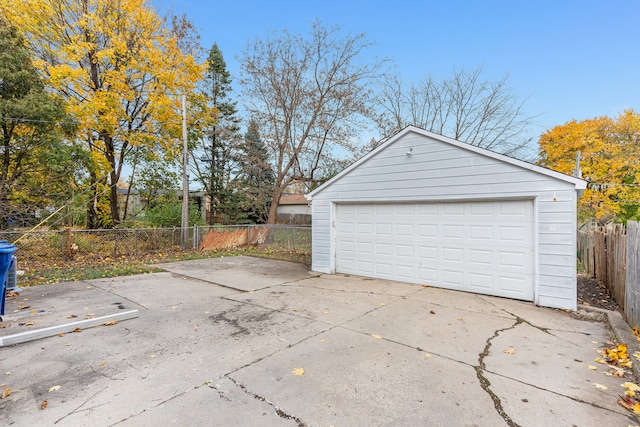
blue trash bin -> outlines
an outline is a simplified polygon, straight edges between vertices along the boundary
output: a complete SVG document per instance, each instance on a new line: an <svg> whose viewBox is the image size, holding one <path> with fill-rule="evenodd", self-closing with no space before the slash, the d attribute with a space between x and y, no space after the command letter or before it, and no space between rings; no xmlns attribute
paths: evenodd
<svg viewBox="0 0 640 427"><path fill-rule="evenodd" d="M3 242L0 242L0 316L4 316L5 310L6 290L8 279L8 274L12 259L13 255L17 250L17 246Z"/></svg>

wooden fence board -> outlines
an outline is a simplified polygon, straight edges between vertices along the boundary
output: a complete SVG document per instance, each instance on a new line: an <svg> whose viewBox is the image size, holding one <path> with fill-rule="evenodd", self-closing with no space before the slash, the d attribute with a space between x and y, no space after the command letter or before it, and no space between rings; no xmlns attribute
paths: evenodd
<svg viewBox="0 0 640 427"><path fill-rule="evenodd" d="M640 326L640 285L639 281L640 277L640 223L630 220L627 224L626 266L625 283L625 298L624 313L627 323L631 326Z"/></svg>
<svg viewBox="0 0 640 427"><path fill-rule="evenodd" d="M585 271L605 285L616 302L624 309L626 304L627 272L628 257L627 252L627 230L623 224L609 224L604 227L592 227L578 232L578 251L580 260L584 267ZM630 224L636 224L630 220Z"/></svg>

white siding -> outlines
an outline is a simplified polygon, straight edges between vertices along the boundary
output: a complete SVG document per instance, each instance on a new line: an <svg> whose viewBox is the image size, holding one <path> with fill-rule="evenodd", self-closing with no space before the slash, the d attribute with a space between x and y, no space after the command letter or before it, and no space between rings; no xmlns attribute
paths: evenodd
<svg viewBox="0 0 640 427"><path fill-rule="evenodd" d="M313 193L313 270L328 273L334 273L333 223L335 214L334 203L414 202L478 200L535 199L535 242L537 246L535 271L536 277L535 301L541 305L571 309L576 309L575 245L576 237L576 187L574 183L545 174L462 148L440 140L414 132L408 132L353 168ZM406 154L412 148L411 156Z"/></svg>

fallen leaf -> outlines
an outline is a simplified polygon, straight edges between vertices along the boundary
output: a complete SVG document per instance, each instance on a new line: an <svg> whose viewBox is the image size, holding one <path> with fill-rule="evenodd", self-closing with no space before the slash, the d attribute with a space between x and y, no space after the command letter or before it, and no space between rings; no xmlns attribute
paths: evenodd
<svg viewBox="0 0 640 427"><path fill-rule="evenodd" d="M293 309L293 312L299 312L299 309L295 308L297 309Z"/></svg>
<svg viewBox="0 0 640 427"><path fill-rule="evenodd" d="M67 318L71 319L72 318L76 318L79 316L75 315L71 314L73 315L69 315Z"/></svg>
<svg viewBox="0 0 640 427"><path fill-rule="evenodd" d="M430 309L430 314L435 314L435 311L431 310Z"/></svg>
<svg viewBox="0 0 640 427"><path fill-rule="evenodd" d="M36 322L34 321L30 321L26 323L25 322L25 326L32 326L36 324Z"/></svg>
<svg viewBox="0 0 640 427"><path fill-rule="evenodd" d="M77 333L81 332L83 330L79 327L75 328L72 332Z"/></svg>
<svg viewBox="0 0 640 427"><path fill-rule="evenodd" d="M385 306L386 304L381 302L379 305L381 306Z"/></svg>
<svg viewBox="0 0 640 427"><path fill-rule="evenodd" d="M593 383L593 386L598 389L601 390L607 390L608 388L607 386L597 383Z"/></svg>
<svg viewBox="0 0 640 427"><path fill-rule="evenodd" d="M4 399L11 395L12 392L10 388L8 387L7 386L0 397L0 399Z"/></svg>
<svg viewBox="0 0 640 427"><path fill-rule="evenodd" d="M431 286L428 284L423 284L423 287L427 288Z"/></svg>
<svg viewBox="0 0 640 427"><path fill-rule="evenodd" d="M102 324L105 326L112 326L118 324L118 321L109 321Z"/></svg>
<svg viewBox="0 0 640 427"><path fill-rule="evenodd" d="M41 410L44 410L47 406L48 404L47 400L43 400L41 404Z"/></svg>
<svg viewBox="0 0 640 427"><path fill-rule="evenodd" d="M26 306L18 306L18 309L21 310L27 309L31 307L32 306L28 305Z"/></svg>
<svg viewBox="0 0 640 427"><path fill-rule="evenodd" d="M427 353L424 354L425 358L431 358L432 356L431 354Z"/></svg>
<svg viewBox="0 0 640 427"><path fill-rule="evenodd" d="M321 313L325 315L331 314L330 313L330 312L326 310L325 310Z"/></svg>
<svg viewBox="0 0 640 427"><path fill-rule="evenodd" d="M606 364L606 363L602 358L598 357L595 360L597 363Z"/></svg>
<svg viewBox="0 0 640 427"><path fill-rule="evenodd" d="M327 341L325 339L321 339L320 341L321 343L325 343Z"/></svg>
<svg viewBox="0 0 640 427"><path fill-rule="evenodd" d="M634 391L640 391L640 386L637 385L637 384L630 382L626 382L622 384L621 385L621 386L629 390Z"/></svg>
<svg viewBox="0 0 640 427"><path fill-rule="evenodd" d="M98 366L103 367L107 365L109 363L105 361L105 362L102 363Z"/></svg>
<svg viewBox="0 0 640 427"><path fill-rule="evenodd" d="M636 360L640 361L640 352L637 351L633 353L634 358L636 358Z"/></svg>
<svg viewBox="0 0 640 427"><path fill-rule="evenodd" d="M461 321L464 319L462 317L458 317L457 320Z"/></svg>
<svg viewBox="0 0 640 427"><path fill-rule="evenodd" d="M587 365L587 369L592 370L597 370L597 367L592 365Z"/></svg>
<svg viewBox="0 0 640 427"><path fill-rule="evenodd" d="M50 387L48 390L49 393L57 391L61 389L61 386L59 385L55 385L57 386Z"/></svg>
<svg viewBox="0 0 640 427"><path fill-rule="evenodd" d="M292 372L293 375L296 376L300 376L304 375L305 372L303 368L294 368Z"/></svg>
<svg viewBox="0 0 640 427"><path fill-rule="evenodd" d="M382 336L375 334L370 335L375 339L379 340L383 337Z"/></svg>
<svg viewBox="0 0 640 427"><path fill-rule="evenodd" d="M504 350L503 349L503 353L510 355L513 355L515 353L515 349L512 347L510 347L508 348Z"/></svg>

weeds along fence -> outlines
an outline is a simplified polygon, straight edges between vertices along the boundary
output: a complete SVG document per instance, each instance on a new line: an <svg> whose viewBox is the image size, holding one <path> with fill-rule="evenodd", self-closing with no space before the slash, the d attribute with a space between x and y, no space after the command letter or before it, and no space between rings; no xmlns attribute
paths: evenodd
<svg viewBox="0 0 640 427"><path fill-rule="evenodd" d="M96 230L61 230L11 231L0 232L0 238L16 244L18 248L17 257L20 265L37 265L41 263L61 263L74 259L99 259L128 257L141 258L160 253L177 253L186 251L201 250L229 249L250 246L302 253L311 253L311 228L276 225L239 225L237 226L204 226L190 227L185 241L181 228L116 229Z"/></svg>
<svg viewBox="0 0 640 427"><path fill-rule="evenodd" d="M606 287L614 299L623 309L627 322L633 326L640 326L640 223L633 221L628 221L626 228L623 224L608 224L604 226L586 226L578 231L578 256L587 273L599 279Z"/></svg>

